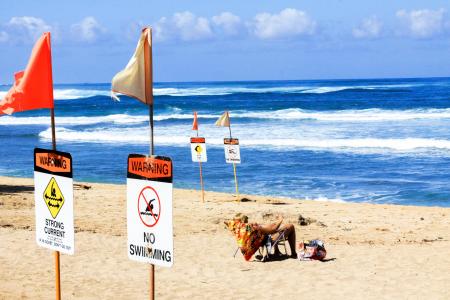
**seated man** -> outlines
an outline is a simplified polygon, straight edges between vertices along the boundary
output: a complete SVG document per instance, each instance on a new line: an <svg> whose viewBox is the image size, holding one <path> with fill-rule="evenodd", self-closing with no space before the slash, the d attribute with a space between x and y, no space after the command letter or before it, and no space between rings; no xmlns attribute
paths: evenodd
<svg viewBox="0 0 450 300"><path fill-rule="evenodd" d="M295 248L295 242L296 238L295 233L295 228L293 224L288 224L281 226L283 220L281 217L277 223L260 225L256 223L248 223L248 216L238 214L232 221L224 222L227 227L235 236L244 258L248 261L259 248L267 236L271 235L272 240L278 237L280 231L285 231L285 236L288 240L291 251L291 258L297 258L297 254ZM278 248L275 248L275 254L279 254Z"/></svg>
<svg viewBox="0 0 450 300"><path fill-rule="evenodd" d="M259 228L262 233L266 235L274 241L279 237L280 233L284 231L285 238L288 240L289 246L291 250L291 257L295 259L297 255L295 248L296 238L295 228L293 224L287 224L281 225L283 219L281 218L275 223L269 224L259 225ZM278 247L279 246L275 246L274 251L275 256L280 254Z"/></svg>

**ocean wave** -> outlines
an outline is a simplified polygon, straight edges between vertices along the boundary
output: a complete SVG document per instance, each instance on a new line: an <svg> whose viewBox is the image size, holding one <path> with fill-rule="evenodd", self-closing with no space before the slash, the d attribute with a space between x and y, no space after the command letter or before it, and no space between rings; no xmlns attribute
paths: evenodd
<svg viewBox="0 0 450 300"><path fill-rule="evenodd" d="M125 114L114 114L112 115L103 116L81 117L55 117L55 123L58 125L91 125L101 123L124 124L132 124L144 122L148 122L148 116L133 116ZM50 116L28 117L24 117L4 116L0 118L0 125L46 125L50 124Z"/></svg>
<svg viewBox="0 0 450 300"><path fill-rule="evenodd" d="M305 196L304 199L307 200L322 202L326 202L343 203L348 203L348 201L346 201L340 198L330 198L323 196L313 197L315 196L309 197L310 196Z"/></svg>
<svg viewBox="0 0 450 300"><path fill-rule="evenodd" d="M419 119L446 119L450 118L450 109L421 109L399 110L370 109L352 110L320 111L313 111L293 108L274 111L253 112L231 113L232 117L238 117L268 119L293 120L307 120L330 121L347 121L351 122L374 121L401 121Z"/></svg>
<svg viewBox="0 0 450 300"><path fill-rule="evenodd" d="M247 119L300 120L310 120L336 122L372 122L397 121L443 119L450 119L450 109L424 109L402 110L367 109L359 110L319 111L312 111L293 108L284 110L254 112L240 111L230 112L231 118L236 119ZM56 117L56 123L59 125L88 125L104 123L123 124L134 124L148 122L148 115L111 114L113 115L82 117ZM0 125L47 125L50 121L50 117L38 116L40 117L26 117L2 116L0 119ZM184 114L177 108L173 109L176 113L157 114L154 118L155 121L174 120L192 120L192 114ZM199 114L198 117L205 119L217 119L221 114Z"/></svg>
<svg viewBox="0 0 450 300"><path fill-rule="evenodd" d="M379 149L399 151L411 151L423 149L431 149L450 150L450 140L422 138L408 138L386 139L372 138L342 139L259 139L241 137L240 140L241 147L260 148L295 149L322 149L327 150L364 149ZM58 127L57 134L59 140L78 142L106 142L133 143L140 144L149 142L148 131L148 127L134 128L104 128L89 130L81 130L81 131ZM184 146L189 143L189 135L175 135L167 134L155 136L155 143L165 145ZM224 140L220 138L207 138L207 144L213 146L221 146ZM51 139L51 132L50 128L39 133L40 138Z"/></svg>
<svg viewBox="0 0 450 300"><path fill-rule="evenodd" d="M148 123L149 119L148 115L112 114L114 115L84 117L55 117L55 123L58 125L91 125L104 123L121 124L129 124ZM0 119L0 125L48 125L50 122L50 116L27 117L1 116ZM174 114L166 114L153 116L155 121L161 121L175 119L193 119L192 114L182 114L176 113ZM218 115L210 115L206 114L199 117L212 119L220 117Z"/></svg>
<svg viewBox="0 0 450 300"><path fill-rule="evenodd" d="M349 90L387 90L412 87L414 85L406 84L393 84L391 85L360 85L338 86L300 86L257 87L235 86L213 87L188 87L184 88L178 87L169 87L163 88L159 87L153 88L154 96L173 96L177 97L190 96L220 96L241 93L259 94L268 93L285 93L320 94L331 93ZM110 91L107 89L96 89L54 88L54 98L57 100L68 100L88 98L98 96L110 97ZM0 100L4 97L7 91L0 91Z"/></svg>
<svg viewBox="0 0 450 300"><path fill-rule="evenodd" d="M392 85L371 85L341 86L319 87L308 89L301 91L301 93L307 93L318 94L331 93L343 91L348 90L391 90L402 89L412 87L415 85L407 84L394 84Z"/></svg>
<svg viewBox="0 0 450 300"><path fill-rule="evenodd" d="M308 93L315 94L332 93L347 90L378 90L376 89L384 90L404 88L412 87L414 85L406 84L394 84L390 85L366 85L344 86L324 86L320 87L314 86L291 86L269 87L243 87L245 86L211 87L185 88L154 88L154 95L159 96L217 96L241 93L259 94L268 93Z"/></svg>

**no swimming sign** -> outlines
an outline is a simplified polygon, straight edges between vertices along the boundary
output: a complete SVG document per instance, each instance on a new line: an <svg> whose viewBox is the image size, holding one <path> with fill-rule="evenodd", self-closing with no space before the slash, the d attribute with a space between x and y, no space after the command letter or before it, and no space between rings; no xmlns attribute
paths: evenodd
<svg viewBox="0 0 450 300"><path fill-rule="evenodd" d="M43 247L69 254L74 254L73 188L72 169L72 159L70 154L63 152L36 148L34 152L34 170L35 192L36 232L36 238L37 244Z"/></svg>
<svg viewBox="0 0 450 300"><path fill-rule="evenodd" d="M160 266L171 267L173 264L173 235L172 212L172 162L170 158L159 156L147 156L136 154L130 154L128 158L127 193L127 229L128 235L127 250L129 258L136 261L149 263Z"/></svg>

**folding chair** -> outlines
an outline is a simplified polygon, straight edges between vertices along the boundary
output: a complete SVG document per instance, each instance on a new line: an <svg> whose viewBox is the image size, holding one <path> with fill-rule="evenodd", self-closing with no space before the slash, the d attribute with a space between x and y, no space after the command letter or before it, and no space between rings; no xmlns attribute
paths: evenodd
<svg viewBox="0 0 450 300"><path fill-rule="evenodd" d="M287 252L285 242L286 244L285 230L284 230L277 232L279 233L278 237L274 240L272 240L271 235L266 235L265 239L263 243L259 249L259 253L262 257L261 261L266 261L270 259L270 256L274 254L274 249L278 246L279 250L281 245L284 249L284 255L287 255Z"/></svg>
<svg viewBox="0 0 450 300"><path fill-rule="evenodd" d="M278 237L274 240L272 240L271 235L266 235L259 249L258 250L259 253L262 257L261 261L267 261L267 260L271 258L269 257L275 253L273 253L276 246L282 246L284 249L284 255L287 255L286 244L285 246L286 241L285 232L284 230L277 232L279 233ZM238 246L233 257L235 257L240 248Z"/></svg>

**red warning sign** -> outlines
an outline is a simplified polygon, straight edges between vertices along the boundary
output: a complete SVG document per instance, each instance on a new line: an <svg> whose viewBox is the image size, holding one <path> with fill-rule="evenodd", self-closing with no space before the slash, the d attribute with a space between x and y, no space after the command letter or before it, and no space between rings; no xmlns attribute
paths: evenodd
<svg viewBox="0 0 450 300"><path fill-rule="evenodd" d="M141 220L144 225L148 227L152 227L156 225L160 217L161 211L161 204L159 196L155 189L150 186L145 186L141 191L138 197L138 213Z"/></svg>

